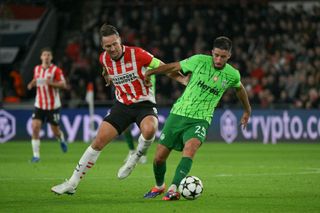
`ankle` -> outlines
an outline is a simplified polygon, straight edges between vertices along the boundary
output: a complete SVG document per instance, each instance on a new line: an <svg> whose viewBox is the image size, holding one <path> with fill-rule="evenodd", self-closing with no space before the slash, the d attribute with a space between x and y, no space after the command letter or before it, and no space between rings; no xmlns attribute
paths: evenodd
<svg viewBox="0 0 320 213"><path fill-rule="evenodd" d="M168 191L176 192L177 190L177 186L174 184L172 184L168 189Z"/></svg>

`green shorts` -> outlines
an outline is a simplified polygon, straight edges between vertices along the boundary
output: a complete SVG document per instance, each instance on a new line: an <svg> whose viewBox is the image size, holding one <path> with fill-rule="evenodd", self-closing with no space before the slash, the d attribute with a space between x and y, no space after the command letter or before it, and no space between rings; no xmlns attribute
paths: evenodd
<svg viewBox="0 0 320 213"><path fill-rule="evenodd" d="M210 124L205 120L190 118L170 113L166 121L160 137L160 141L159 143L165 146L171 150L173 149L178 151L182 151L186 142L191 138L195 138L199 139L202 143L205 139L207 134L207 130Z"/></svg>

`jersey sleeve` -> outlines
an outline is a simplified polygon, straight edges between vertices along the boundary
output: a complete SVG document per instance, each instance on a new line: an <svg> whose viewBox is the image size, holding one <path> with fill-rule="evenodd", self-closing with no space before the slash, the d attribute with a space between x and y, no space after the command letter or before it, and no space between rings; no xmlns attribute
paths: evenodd
<svg viewBox="0 0 320 213"><path fill-rule="evenodd" d="M238 70L235 70L234 79L233 84L232 82L232 87L239 88L241 85L241 78L240 74Z"/></svg>
<svg viewBox="0 0 320 213"><path fill-rule="evenodd" d="M152 61L152 60L154 57L152 54L146 51L141 48L136 48L136 54L138 58L136 59L143 65L141 66L148 67Z"/></svg>
<svg viewBox="0 0 320 213"><path fill-rule="evenodd" d="M181 61L180 60L180 64L182 72L182 73L186 74L188 72L194 72L196 70L196 66L197 66L199 61L200 55L196 55L192 56L188 58Z"/></svg>
<svg viewBox="0 0 320 213"><path fill-rule="evenodd" d="M57 67L57 68L54 75L54 81L65 81L64 75L62 70L61 69Z"/></svg>
<svg viewBox="0 0 320 213"><path fill-rule="evenodd" d="M103 57L104 53L101 53L99 57L99 61L101 66L104 67L105 67L103 60Z"/></svg>
<svg viewBox="0 0 320 213"><path fill-rule="evenodd" d="M154 69L159 67L161 62L160 60L154 57L153 57L149 65L148 64L148 69Z"/></svg>

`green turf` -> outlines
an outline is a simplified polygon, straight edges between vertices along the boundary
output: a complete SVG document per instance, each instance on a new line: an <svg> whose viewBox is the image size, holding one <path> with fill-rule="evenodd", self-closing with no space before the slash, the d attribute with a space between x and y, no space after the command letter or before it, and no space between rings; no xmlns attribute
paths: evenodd
<svg viewBox="0 0 320 213"><path fill-rule="evenodd" d="M115 176L127 153L127 145L122 142L114 142L105 149L94 167L88 173L79 186L75 195L71 196L63 195L58 197L49 191L52 186L60 183L69 177L87 145L79 142L69 145L70 151L66 154L62 154L59 148L59 143L50 141L41 144L41 162L36 164L30 163L31 153L31 145L26 142L10 142L0 145L0 212L116 212L215 212L320 212L320 144L289 144L265 145L258 143L235 143L230 145L223 143L205 143L200 149L196 157L190 174L201 178L204 185L204 193L198 200L192 201L183 200L171 202L162 201L161 197L149 200L143 199L143 195L154 183L151 160L155 150L155 144L149 152L147 165L138 165L134 171L127 179L119 181ZM171 181L176 166L180 157L180 153L174 151L167 162L167 184Z"/></svg>

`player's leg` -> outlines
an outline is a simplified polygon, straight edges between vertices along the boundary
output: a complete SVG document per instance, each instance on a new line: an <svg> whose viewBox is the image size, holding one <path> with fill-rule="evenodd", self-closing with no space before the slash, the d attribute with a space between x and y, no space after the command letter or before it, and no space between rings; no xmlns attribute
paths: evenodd
<svg viewBox="0 0 320 213"><path fill-rule="evenodd" d="M177 191L176 190L180 183L183 178L187 176L187 175L191 169L193 161L194 156L196 152L201 145L201 143L198 138L193 138L187 141L183 150L182 157L176 169L175 174L173 179L172 184L170 187L170 191L171 190Z"/></svg>
<svg viewBox="0 0 320 213"><path fill-rule="evenodd" d="M123 161L126 162L132 154L134 154L135 150L134 144L133 137L131 133L130 128L128 128L124 131L123 135L124 135L125 142L127 143L129 150L129 152L125 160Z"/></svg>
<svg viewBox="0 0 320 213"><path fill-rule="evenodd" d="M156 182L156 184L155 186L151 188L151 190L144 195L144 198L153 198L163 193L165 189L165 184L164 179L166 171L166 161L171 151L165 146L161 144L158 144L154 160L153 165L153 170Z"/></svg>
<svg viewBox="0 0 320 213"><path fill-rule="evenodd" d="M208 125L209 124L205 121L186 118L185 121L190 124L184 128L182 136L183 138L183 144L184 142L182 153L182 157L176 169L175 174L173 178L171 186L168 188L168 192L162 200L175 200L174 194L179 200L180 194L176 191L182 179L187 176L192 167L193 159L197 151L201 145L204 141L206 136Z"/></svg>
<svg viewBox="0 0 320 213"><path fill-rule="evenodd" d="M199 147L200 147L201 143L197 138L190 138L186 143L185 148L184 146L182 157L176 169L174 177L171 186L169 187L167 192L162 199L167 201L174 200L179 200L180 198L180 194L177 189L181 181L189 172L191 168L193 159L194 156Z"/></svg>
<svg viewBox="0 0 320 213"><path fill-rule="evenodd" d="M159 144L157 147L156 155L155 156L153 167L154 174L156 182L156 186L152 188L149 192L144 195L145 198L152 198L164 192L164 179L166 171L166 161L170 153L173 148L177 149L176 144L176 143L181 140L180 138L179 127L179 119L181 118L177 118L177 116L170 114L167 119L162 131L160 138Z"/></svg>
<svg viewBox="0 0 320 213"><path fill-rule="evenodd" d="M129 176L142 156L145 154L155 138L155 134L158 126L158 121L156 116L152 115L148 115L144 117L140 123L140 128L141 132L140 136L138 140L138 145L135 153L129 157L128 161L119 169L118 173L118 177L119 179L123 179Z"/></svg>
<svg viewBox="0 0 320 213"><path fill-rule="evenodd" d="M108 114L100 125L96 137L90 146L86 150L79 161L70 179L63 183L59 185L55 186L50 189L57 194L73 194L80 181L86 173L88 169L90 169L95 163L99 156L102 149L116 137L122 133L132 122L132 118L130 116L126 116L126 111L121 104L117 103L112 107L110 114Z"/></svg>
<svg viewBox="0 0 320 213"><path fill-rule="evenodd" d="M153 115L149 115L145 117L144 117L140 124L140 127L141 133L138 140L137 153L137 154L142 156L142 155L146 153L148 149L151 145L155 138L155 135L158 128L158 122L157 117L156 117Z"/></svg>
<svg viewBox="0 0 320 213"><path fill-rule="evenodd" d="M107 122L103 121L100 126L96 137L90 146L86 150L80 159L70 179L63 183L59 185L55 186L50 189L57 194L71 194L75 193L75 191L80 181L86 173L88 169L92 168L99 156L102 149L113 139L119 135L118 130L114 126Z"/></svg>
<svg viewBox="0 0 320 213"><path fill-rule="evenodd" d="M36 107L32 115L32 137L31 142L32 146L33 156L31 160L31 162L33 162L35 163L40 161L40 132L43 121L45 116L43 110L41 110L37 108Z"/></svg>
<svg viewBox="0 0 320 213"><path fill-rule="evenodd" d="M51 125L51 129L52 129L54 135L60 143L61 150L65 153L68 149L67 143L65 140L64 134L63 133L59 126L60 120L60 109L54 109L56 110L51 110L46 113L48 113L47 115L48 121Z"/></svg>
<svg viewBox="0 0 320 213"><path fill-rule="evenodd" d="M135 147L134 146L133 140L133 136L132 136L130 128L127 128L124 132L123 134L126 142L128 146L129 150L134 151Z"/></svg>
<svg viewBox="0 0 320 213"><path fill-rule="evenodd" d="M65 140L64 134L58 125L53 124L49 125L51 126L52 131L54 135L60 143L60 145L62 152L66 153L68 150L68 146L66 141Z"/></svg>
<svg viewBox="0 0 320 213"><path fill-rule="evenodd" d="M32 122L32 138L31 142L32 146L33 156L31 160L31 162L38 162L40 159L40 131L41 129L42 121L38 119L33 119Z"/></svg>

